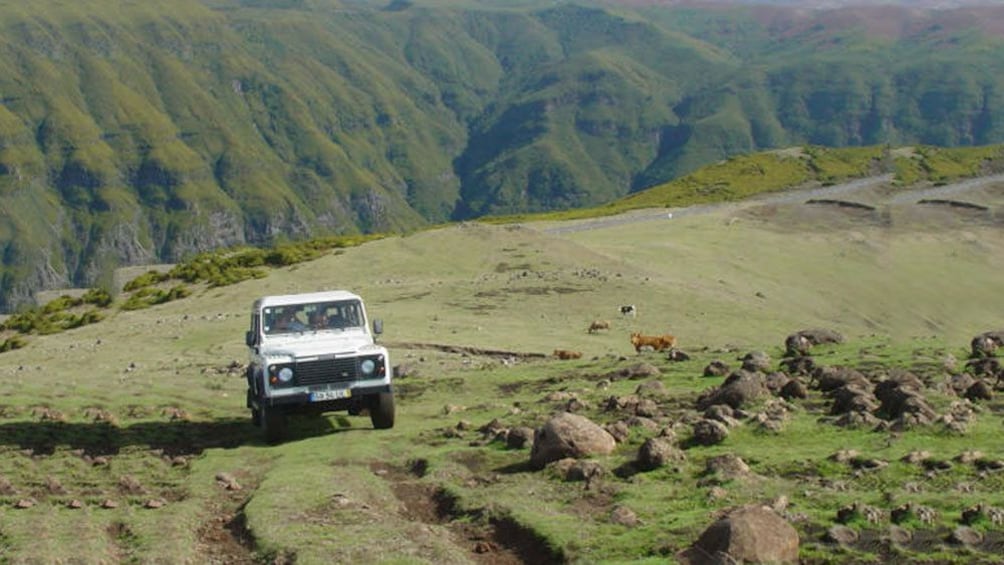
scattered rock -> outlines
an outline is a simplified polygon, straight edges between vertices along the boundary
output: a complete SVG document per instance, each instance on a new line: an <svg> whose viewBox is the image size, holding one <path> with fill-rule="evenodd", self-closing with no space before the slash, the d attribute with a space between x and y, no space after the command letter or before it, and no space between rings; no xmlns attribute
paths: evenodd
<svg viewBox="0 0 1004 565"><path fill-rule="evenodd" d="M787 400L796 399L804 399L808 397L808 389L799 379L791 379L779 390L779 396Z"/></svg>
<svg viewBox="0 0 1004 565"><path fill-rule="evenodd" d="M622 443L630 437L630 429L627 423L623 421L618 421L604 426L604 429L614 437L615 441L619 443Z"/></svg>
<svg viewBox="0 0 1004 565"><path fill-rule="evenodd" d="M610 517L610 522L630 528L633 528L641 523L635 512L623 505L617 505L611 510Z"/></svg>
<svg viewBox="0 0 1004 565"><path fill-rule="evenodd" d="M771 510L761 506L745 506L731 512L708 527L690 549L680 553L677 557L683 563L693 564L739 562L786 564L798 563L799 538L795 529L786 521ZM709 556L721 557L721 560L708 560Z"/></svg>
<svg viewBox="0 0 1004 565"><path fill-rule="evenodd" d="M953 531L948 538L948 542L959 545L972 546L981 544L983 541L983 534L977 530L967 526L958 526Z"/></svg>
<svg viewBox="0 0 1004 565"><path fill-rule="evenodd" d="M606 471L602 465L595 461L587 460L575 460L575 462L570 466L566 475L565 479L569 481L591 481L604 475Z"/></svg>
<svg viewBox="0 0 1004 565"><path fill-rule="evenodd" d="M656 380L654 381L648 381L637 386L635 393L636 395L643 398L658 398L663 397L667 394L667 390L665 386L661 381Z"/></svg>
<svg viewBox="0 0 1004 565"><path fill-rule="evenodd" d="M702 410L709 406L717 404L726 404L734 408L742 408L768 393L761 374L740 370L731 374L718 388L714 388L700 395L697 401L697 409Z"/></svg>
<svg viewBox="0 0 1004 565"><path fill-rule="evenodd" d="M839 463L848 463L853 459L859 457L859 452L855 450L851 449L841 449L827 457L830 460Z"/></svg>
<svg viewBox="0 0 1004 565"><path fill-rule="evenodd" d="M978 380L965 390L963 396L967 399L972 401L983 400L993 400L993 391L991 386L984 380Z"/></svg>
<svg viewBox="0 0 1004 565"><path fill-rule="evenodd" d="M785 341L785 357L794 358L808 356L812 345L811 341L806 337L798 333L788 335Z"/></svg>
<svg viewBox="0 0 1004 565"><path fill-rule="evenodd" d="M899 546L905 546L910 544L913 539L912 531L894 524L889 526L887 538L892 544Z"/></svg>
<svg viewBox="0 0 1004 565"><path fill-rule="evenodd" d="M806 338L814 346L824 344L838 344L844 342L844 337L838 332L833 330L822 328L814 328L800 331L796 333Z"/></svg>
<svg viewBox="0 0 1004 565"><path fill-rule="evenodd" d="M736 427L741 423L735 416L735 412L733 408L726 404L715 404L707 408L703 414L705 418L718 421L729 427Z"/></svg>
<svg viewBox="0 0 1004 565"><path fill-rule="evenodd" d="M742 364L741 368L746 371L753 372L766 372L770 370L771 366L771 357L765 352L759 351L748 352L741 360Z"/></svg>
<svg viewBox="0 0 1004 565"><path fill-rule="evenodd" d="M706 446L718 444L725 440L728 436L728 429L723 423L713 420L707 419L703 419L693 424L692 438L695 443Z"/></svg>
<svg viewBox="0 0 1004 565"><path fill-rule="evenodd" d="M751 476L751 471L748 465L738 456L734 454L726 454L709 458L706 462L705 467L705 474L711 476L720 481L727 481L747 478Z"/></svg>
<svg viewBox="0 0 1004 565"><path fill-rule="evenodd" d="M719 360L713 360L704 368L703 375L706 377L719 377L727 375L729 373L730 369L727 364Z"/></svg>
<svg viewBox="0 0 1004 565"><path fill-rule="evenodd" d="M68 492L66 490L58 479L58 478L49 475L46 479L46 484L45 489L49 494L58 495L64 495Z"/></svg>
<svg viewBox="0 0 1004 565"><path fill-rule="evenodd" d="M931 452L924 450L913 450L901 458L900 461L912 464L917 464L923 462L931 457Z"/></svg>
<svg viewBox="0 0 1004 565"><path fill-rule="evenodd" d="M686 455L672 443L671 439L659 437L656 437L647 439L638 450L637 459L637 464L640 469L650 471L667 465L671 463L683 461L686 459Z"/></svg>
<svg viewBox="0 0 1004 565"><path fill-rule="evenodd" d="M506 435L506 447L510 449L522 449L531 445L535 431L531 428L523 426L520 426L510 429Z"/></svg>
<svg viewBox="0 0 1004 565"><path fill-rule="evenodd" d="M858 389L868 391L872 389L871 382L860 372L855 369L846 367L820 367L813 371L811 377L817 388L822 392L827 393L848 385L856 385Z"/></svg>
<svg viewBox="0 0 1004 565"><path fill-rule="evenodd" d="M815 363L814 359L810 356L805 355L803 356L788 357L780 362L780 367L791 376L810 376L818 368Z"/></svg>
<svg viewBox="0 0 1004 565"><path fill-rule="evenodd" d="M844 525L834 525L828 529L824 537L824 540L830 543L835 543L841 545L851 545L857 542L859 537L857 532L853 529Z"/></svg>
<svg viewBox="0 0 1004 565"><path fill-rule="evenodd" d="M232 474L224 472L218 472L215 477L217 484L229 491L237 491L242 490L242 487Z"/></svg>
<svg viewBox="0 0 1004 565"><path fill-rule="evenodd" d="M685 352L675 348L671 348L668 352L666 357L668 361L674 362L678 362L687 361L691 359L689 355L685 353Z"/></svg>
<svg viewBox="0 0 1004 565"><path fill-rule="evenodd" d="M132 475L124 475L119 478L118 485L120 491L124 494L130 494L132 495L144 493L146 490L140 482Z"/></svg>
<svg viewBox="0 0 1004 565"><path fill-rule="evenodd" d="M858 521L864 521L870 524L877 524L883 521L884 517L883 511L875 507L859 502L855 502L850 505L840 508L837 513L837 521L842 524L846 524Z"/></svg>
<svg viewBox="0 0 1004 565"><path fill-rule="evenodd" d="M888 425L888 422L881 420L876 416L869 412L864 412L852 411L844 414L837 418L834 422L837 426L851 428L871 428L883 425Z"/></svg>
<svg viewBox="0 0 1004 565"><path fill-rule="evenodd" d="M830 410L831 414L838 415L853 412L871 413L878 409L879 405L869 390L863 389L857 384L848 384L827 392L833 400Z"/></svg>
<svg viewBox="0 0 1004 565"><path fill-rule="evenodd" d="M613 436L586 417L565 412L553 417L535 432L530 458L530 464L539 470L549 463L568 457L579 458L591 455L602 455L611 453L617 445Z"/></svg>
<svg viewBox="0 0 1004 565"><path fill-rule="evenodd" d="M612 381L627 379L634 380L660 376L661 371L652 364L643 362L632 365L628 367L617 370L604 376Z"/></svg>
<svg viewBox="0 0 1004 565"><path fill-rule="evenodd" d="M963 464L972 464L984 457L984 452L977 450L966 450L953 458L954 461Z"/></svg>
<svg viewBox="0 0 1004 565"><path fill-rule="evenodd" d="M392 370L393 372L393 378L398 379L418 377L418 371L416 363L406 362L394 366Z"/></svg>
<svg viewBox="0 0 1004 565"><path fill-rule="evenodd" d="M993 357L997 348L1004 345L1004 330L998 331L985 332L973 337L971 341L971 358Z"/></svg>
<svg viewBox="0 0 1004 565"><path fill-rule="evenodd" d="M931 508L926 506L907 503L896 508L891 511L891 521L895 524L901 524L914 519L922 524L932 524L936 517L936 512Z"/></svg>
<svg viewBox="0 0 1004 565"><path fill-rule="evenodd" d="M848 462L853 469L861 471L875 471L880 470L888 466L888 462L877 458L855 457Z"/></svg>

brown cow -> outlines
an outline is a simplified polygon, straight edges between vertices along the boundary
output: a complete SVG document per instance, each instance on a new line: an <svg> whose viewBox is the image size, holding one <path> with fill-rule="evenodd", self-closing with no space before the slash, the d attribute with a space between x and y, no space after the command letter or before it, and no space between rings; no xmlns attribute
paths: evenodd
<svg viewBox="0 0 1004 565"><path fill-rule="evenodd" d="M592 334L600 330L610 330L610 322L606 320L594 320L591 324L588 329L588 333Z"/></svg>
<svg viewBox="0 0 1004 565"><path fill-rule="evenodd" d="M565 360L572 359L578 359L582 357L582 353L577 351L568 350L560 349L554 349L553 356L559 359Z"/></svg>
<svg viewBox="0 0 1004 565"><path fill-rule="evenodd" d="M657 336L647 336L634 331L631 335L630 341L638 353L646 346L651 347L656 351L660 351L673 348L676 344L676 340L675 336L668 334Z"/></svg>

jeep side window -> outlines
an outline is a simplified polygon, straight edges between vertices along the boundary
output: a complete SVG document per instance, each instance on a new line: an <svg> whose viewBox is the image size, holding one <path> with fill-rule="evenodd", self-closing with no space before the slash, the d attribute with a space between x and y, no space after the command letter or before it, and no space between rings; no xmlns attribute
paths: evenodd
<svg viewBox="0 0 1004 565"><path fill-rule="evenodd" d="M349 325L355 327L362 326L362 323L358 303L350 303L346 305L345 311L345 315Z"/></svg>

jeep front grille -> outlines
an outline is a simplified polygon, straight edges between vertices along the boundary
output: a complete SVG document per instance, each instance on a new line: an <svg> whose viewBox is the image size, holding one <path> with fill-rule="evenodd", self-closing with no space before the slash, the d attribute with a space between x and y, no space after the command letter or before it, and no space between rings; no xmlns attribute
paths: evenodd
<svg viewBox="0 0 1004 565"><path fill-rule="evenodd" d="M297 362L295 369L295 386L306 386L324 384L349 382L358 380L359 376L357 365L358 359L354 357L347 358L330 358L305 362Z"/></svg>

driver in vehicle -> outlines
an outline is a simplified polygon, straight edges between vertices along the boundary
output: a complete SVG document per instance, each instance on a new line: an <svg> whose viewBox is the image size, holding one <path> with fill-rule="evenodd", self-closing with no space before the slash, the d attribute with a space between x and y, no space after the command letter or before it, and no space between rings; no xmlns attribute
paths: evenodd
<svg viewBox="0 0 1004 565"><path fill-rule="evenodd" d="M317 308L310 316L310 328L315 331L326 329L329 327L329 318L326 308Z"/></svg>
<svg viewBox="0 0 1004 565"><path fill-rule="evenodd" d="M296 311L292 309L285 309L279 313L277 321L275 323L275 328L279 331L289 332L304 331L308 329L308 326L296 318Z"/></svg>

